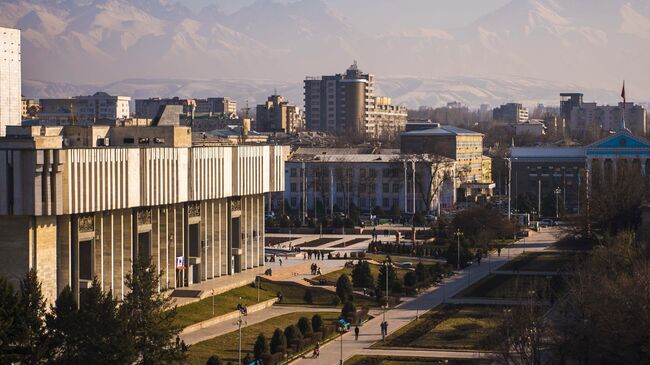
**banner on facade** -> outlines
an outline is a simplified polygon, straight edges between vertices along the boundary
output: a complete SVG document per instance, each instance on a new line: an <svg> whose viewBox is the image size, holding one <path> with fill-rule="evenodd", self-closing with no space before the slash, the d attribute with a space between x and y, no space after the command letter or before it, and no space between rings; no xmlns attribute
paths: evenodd
<svg viewBox="0 0 650 365"><path fill-rule="evenodd" d="M185 263L184 256L179 256L181 257L176 257L176 268L177 270L181 270L185 269Z"/></svg>

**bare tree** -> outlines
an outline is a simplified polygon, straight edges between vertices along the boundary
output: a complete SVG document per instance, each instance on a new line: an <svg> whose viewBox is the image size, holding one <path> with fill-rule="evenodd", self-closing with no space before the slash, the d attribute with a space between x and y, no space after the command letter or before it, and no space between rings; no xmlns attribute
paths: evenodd
<svg viewBox="0 0 650 365"><path fill-rule="evenodd" d="M455 178L453 170L453 160L447 158L436 154L410 154L399 156L392 161L406 163L407 168L405 173L409 173L409 167L411 168L410 173L412 174L413 164L415 164L415 189L425 207L429 210L434 208L433 204L435 199L441 199L440 194L445 182L451 181ZM406 191L412 190L406 185Z"/></svg>

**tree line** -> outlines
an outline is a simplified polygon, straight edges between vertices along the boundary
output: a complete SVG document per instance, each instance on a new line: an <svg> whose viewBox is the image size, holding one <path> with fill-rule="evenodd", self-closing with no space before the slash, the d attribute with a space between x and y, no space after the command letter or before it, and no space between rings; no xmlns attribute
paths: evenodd
<svg viewBox="0 0 650 365"><path fill-rule="evenodd" d="M155 266L146 258L134 260L133 271L126 276L125 285L128 289L122 301L115 300L112 292L102 290L101 283L94 279L90 288L79 290L78 298L68 285L63 289L54 304L47 307L35 269L30 270L21 281L18 288L13 288L4 277L0 277L0 364L42 365L77 364L138 364L143 365L183 363L188 347L178 338L181 328L174 323L176 311L169 298L158 291L161 274L157 274Z"/></svg>

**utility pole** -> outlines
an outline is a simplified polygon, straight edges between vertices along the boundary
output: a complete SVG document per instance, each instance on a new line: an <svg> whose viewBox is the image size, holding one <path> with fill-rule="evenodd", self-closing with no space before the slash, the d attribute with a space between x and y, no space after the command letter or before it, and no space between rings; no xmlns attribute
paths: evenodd
<svg viewBox="0 0 650 365"><path fill-rule="evenodd" d="M506 162L507 160L508 172L508 219L510 222L511 218L511 183L512 179L511 166L511 159L507 157Z"/></svg>
<svg viewBox="0 0 650 365"><path fill-rule="evenodd" d="M556 218L559 218L559 194L560 194L562 190L558 187L555 189L556 201Z"/></svg>
<svg viewBox="0 0 650 365"><path fill-rule="evenodd" d="M461 229L457 229L457 231L455 234L457 237L457 270L460 270L460 237L464 234L459 230Z"/></svg>

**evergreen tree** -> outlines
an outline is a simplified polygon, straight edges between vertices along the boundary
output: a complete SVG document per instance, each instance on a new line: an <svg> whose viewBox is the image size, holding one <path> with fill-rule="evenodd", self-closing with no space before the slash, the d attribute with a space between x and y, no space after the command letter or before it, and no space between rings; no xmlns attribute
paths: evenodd
<svg viewBox="0 0 650 365"><path fill-rule="evenodd" d="M341 313L341 317L350 323L354 323L356 316L356 308L353 303L348 301L348 302L344 303Z"/></svg>
<svg viewBox="0 0 650 365"><path fill-rule="evenodd" d="M353 301L353 288L351 282L346 274L342 274L337 281L336 286L336 293L342 303L349 301Z"/></svg>
<svg viewBox="0 0 650 365"><path fill-rule="evenodd" d="M269 352L269 345L264 335L260 333L258 336L254 345L254 355L255 359L261 359L262 355Z"/></svg>
<svg viewBox="0 0 650 365"><path fill-rule="evenodd" d="M97 364L124 364L132 362L134 356L133 347L126 332L127 321L120 313L111 292L103 292L101 285L98 281L94 280L90 289L80 291L80 304L78 308L70 287L65 287L56 302L56 306L47 316L50 343L56 349L50 360L53 364L77 364L82 365L90 363Z"/></svg>
<svg viewBox="0 0 650 365"><path fill-rule="evenodd" d="M412 289L416 287L417 283L417 276L415 272L411 271L410 271L405 274L403 279L404 281L404 287L408 289Z"/></svg>
<svg viewBox="0 0 650 365"><path fill-rule="evenodd" d="M392 265L389 259L388 264L384 263L380 268L378 278L377 287L384 291L386 290L386 282L387 280L386 275L388 275L388 285L389 291L393 291L396 286L397 278L394 267Z"/></svg>
<svg viewBox="0 0 650 365"><path fill-rule="evenodd" d="M314 332L318 332L322 330L323 328L323 322L322 318L319 314L315 314L312 318L311 320L312 328Z"/></svg>
<svg viewBox="0 0 650 365"><path fill-rule="evenodd" d="M424 264L420 261L416 266L415 271L417 282L426 282L429 278L429 272L426 268Z"/></svg>
<svg viewBox="0 0 650 365"><path fill-rule="evenodd" d="M8 359L7 363L16 362L25 365L39 364L46 358L48 351L45 322L46 307L41 288L41 284L38 280L35 268L31 269L21 281L16 300L15 310L9 307L9 311L14 313L14 319L9 327L9 333L1 337L8 337L8 342L2 345L4 352L0 356L0 360L4 361ZM10 297L5 297L5 300L10 300Z"/></svg>
<svg viewBox="0 0 650 365"><path fill-rule="evenodd" d="M223 363L221 359L217 356L215 355L213 355L207 360L206 365L222 365Z"/></svg>
<svg viewBox="0 0 650 365"><path fill-rule="evenodd" d="M172 306L171 299L158 291L160 275L156 273L156 269L148 257L142 257L133 261L133 272L127 274L125 283L129 291L126 295L121 309L123 314L128 320L127 332L134 344L136 356L135 362L140 365L180 363L186 358L186 347L184 343L174 340L181 331L181 327L175 324L176 308Z"/></svg>
<svg viewBox="0 0 650 365"><path fill-rule="evenodd" d="M277 328L276 329L273 334L270 344L270 349L273 354L280 352L284 353L286 351L287 345L287 341L286 337L281 329Z"/></svg>
<svg viewBox="0 0 650 365"><path fill-rule="evenodd" d="M297 325L300 330L302 334L306 336L312 334L313 332L311 321L305 317L301 317L298 321Z"/></svg>
<svg viewBox="0 0 650 365"><path fill-rule="evenodd" d="M366 260L360 260L354 267L352 271L352 280L354 287L361 288L372 288L374 284L374 279L372 275L370 265Z"/></svg>
<svg viewBox="0 0 650 365"><path fill-rule="evenodd" d="M17 333L18 297L9 283L4 277L0 277L0 363L9 363L16 362L18 359L14 351L14 347L16 340Z"/></svg>
<svg viewBox="0 0 650 365"><path fill-rule="evenodd" d="M291 345L295 343L297 341L302 339L303 335L299 329L296 325L290 325L285 328L284 334L286 338L287 343Z"/></svg>

